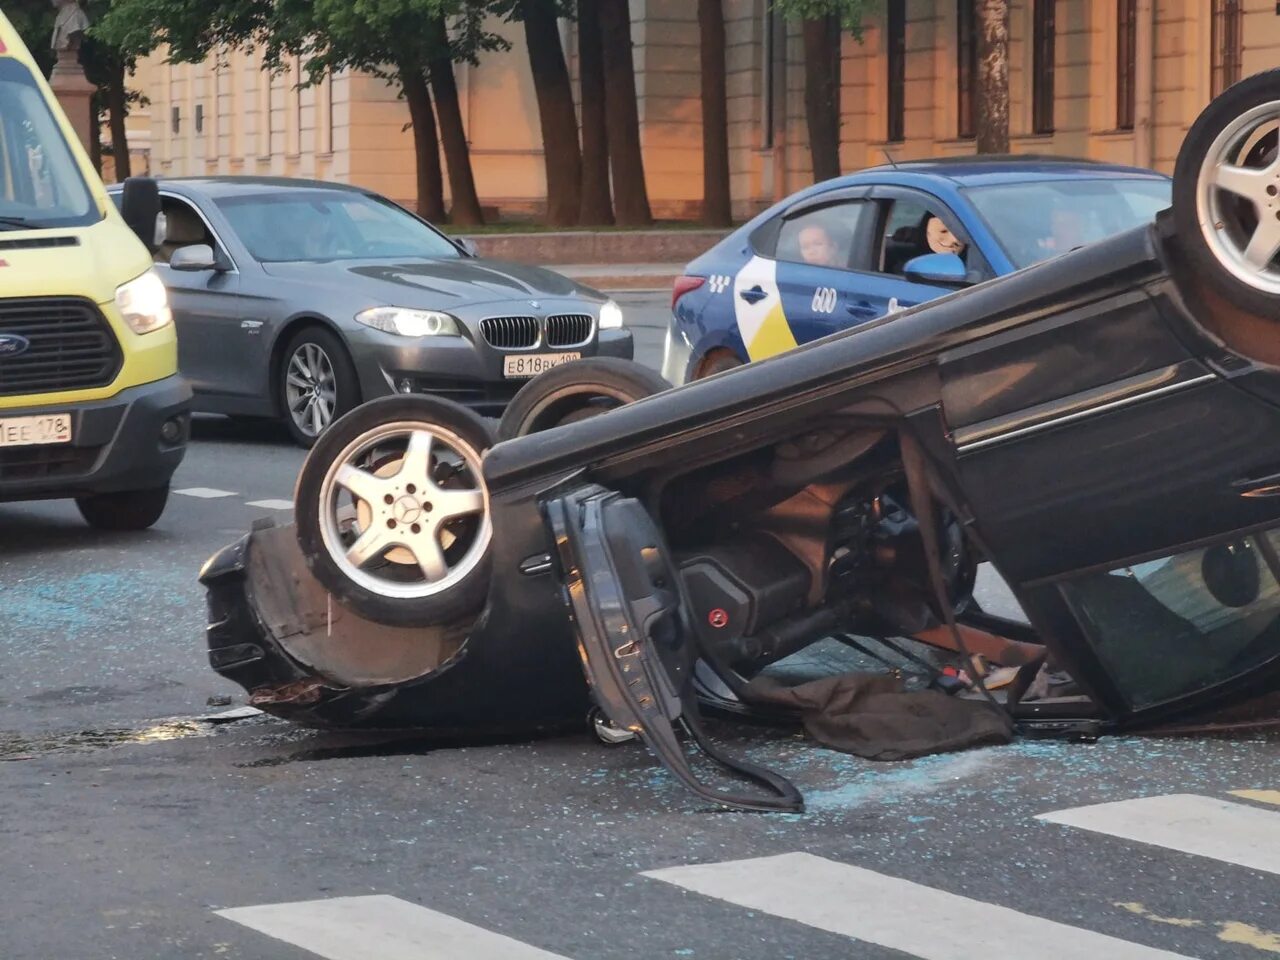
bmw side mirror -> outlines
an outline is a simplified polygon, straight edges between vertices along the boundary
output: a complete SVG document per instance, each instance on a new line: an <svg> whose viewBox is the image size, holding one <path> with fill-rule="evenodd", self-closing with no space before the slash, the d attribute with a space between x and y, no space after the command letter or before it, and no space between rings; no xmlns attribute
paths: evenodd
<svg viewBox="0 0 1280 960"><path fill-rule="evenodd" d="M970 283L964 262L958 255L950 253L934 253L916 257L906 263L903 269L905 278L914 282L958 286Z"/></svg>
<svg viewBox="0 0 1280 960"><path fill-rule="evenodd" d="M157 180L147 177L130 177L123 182L120 211L125 222L153 255L163 241L161 221L161 201Z"/></svg>
<svg viewBox="0 0 1280 960"><path fill-rule="evenodd" d="M463 237L456 240L457 245L469 256L474 257L479 257L479 250L477 245L472 239Z"/></svg>
<svg viewBox="0 0 1280 960"><path fill-rule="evenodd" d="M169 266L172 270L184 272L198 272L219 269L219 263L212 248L204 244L195 244L182 247L174 251L169 261Z"/></svg>

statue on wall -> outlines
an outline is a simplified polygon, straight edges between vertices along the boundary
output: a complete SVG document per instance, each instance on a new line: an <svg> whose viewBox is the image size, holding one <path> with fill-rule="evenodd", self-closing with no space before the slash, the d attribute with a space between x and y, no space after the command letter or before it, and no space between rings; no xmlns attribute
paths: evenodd
<svg viewBox="0 0 1280 960"><path fill-rule="evenodd" d="M90 21L77 0L50 0L57 11L51 45L51 49L57 53L60 60L65 56L73 58L77 57L86 31L90 25Z"/></svg>

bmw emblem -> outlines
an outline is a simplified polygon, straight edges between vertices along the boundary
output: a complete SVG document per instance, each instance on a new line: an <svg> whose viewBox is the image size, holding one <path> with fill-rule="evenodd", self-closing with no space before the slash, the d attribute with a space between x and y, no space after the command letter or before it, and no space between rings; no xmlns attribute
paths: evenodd
<svg viewBox="0 0 1280 960"><path fill-rule="evenodd" d="M536 300L530 300L529 302L530 306L534 309L540 309L540 302Z"/></svg>
<svg viewBox="0 0 1280 960"><path fill-rule="evenodd" d="M0 358L15 357L27 352L31 345L29 339L16 334L0 334Z"/></svg>

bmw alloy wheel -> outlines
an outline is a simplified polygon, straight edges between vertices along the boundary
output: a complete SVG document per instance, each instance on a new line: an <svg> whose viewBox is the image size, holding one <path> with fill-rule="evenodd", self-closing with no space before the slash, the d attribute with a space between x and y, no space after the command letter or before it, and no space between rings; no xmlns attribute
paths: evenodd
<svg viewBox="0 0 1280 960"><path fill-rule="evenodd" d="M304 341L293 354L286 369L285 393L289 414L297 428L308 437L317 437L333 422L338 402L337 382L332 360L318 343Z"/></svg>

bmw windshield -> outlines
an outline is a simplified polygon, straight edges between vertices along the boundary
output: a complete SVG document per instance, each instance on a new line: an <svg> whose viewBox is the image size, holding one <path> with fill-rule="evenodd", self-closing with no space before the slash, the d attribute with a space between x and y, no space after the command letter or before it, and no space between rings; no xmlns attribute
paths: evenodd
<svg viewBox="0 0 1280 960"><path fill-rule="evenodd" d="M1150 223L1156 214L1171 204L1171 181L1166 179L1076 178L1050 181L1034 181L968 188L965 192L1017 269L1121 232Z"/></svg>
<svg viewBox="0 0 1280 960"><path fill-rule="evenodd" d="M369 258L452 258L461 255L455 245L422 221L384 199L353 191L296 189L270 193L253 193L215 201L243 243L258 262L315 262Z"/></svg>
<svg viewBox="0 0 1280 960"><path fill-rule="evenodd" d="M15 59L0 57L0 231L83 225L96 222L100 217L77 163L54 116L27 68Z"/></svg>

